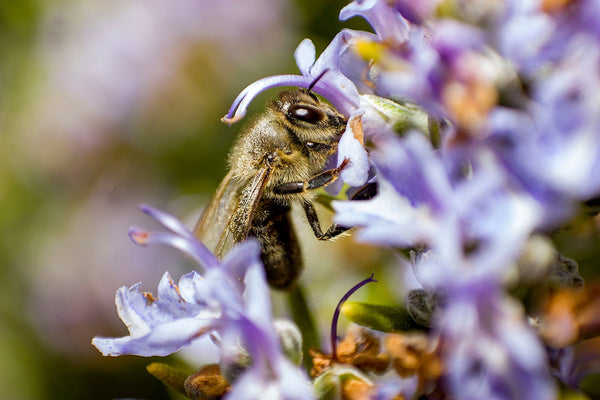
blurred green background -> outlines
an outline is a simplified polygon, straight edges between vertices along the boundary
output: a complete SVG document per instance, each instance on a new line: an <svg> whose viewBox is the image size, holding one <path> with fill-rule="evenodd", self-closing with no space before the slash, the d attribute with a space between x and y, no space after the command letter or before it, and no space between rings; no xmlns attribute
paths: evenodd
<svg viewBox="0 0 600 400"><path fill-rule="evenodd" d="M139 203L149 203L181 217L190 227L225 173L227 151L240 126L229 127L219 122L238 92L254 80L272 74L297 73L292 51L305 36L313 39L319 53L342 27L367 27L363 21L339 22L337 16L345 1L217 0L21 0L0 2L0 398L8 400L39 399L171 398L169 393L143 369L151 360L136 357L104 358L89 342L94 335L123 336L127 331L116 315L113 296L117 287L143 281L144 290L155 292L158 280L167 269L176 280L192 267L177 252L164 248L138 248L129 241L126 232L131 223L146 227L157 226L137 210ZM348 283L343 279L328 301L334 303L357 278ZM254 102L251 112L260 111L271 92ZM369 265L377 255L362 256ZM334 307L326 307L328 319ZM319 260L333 264L344 261Z"/></svg>

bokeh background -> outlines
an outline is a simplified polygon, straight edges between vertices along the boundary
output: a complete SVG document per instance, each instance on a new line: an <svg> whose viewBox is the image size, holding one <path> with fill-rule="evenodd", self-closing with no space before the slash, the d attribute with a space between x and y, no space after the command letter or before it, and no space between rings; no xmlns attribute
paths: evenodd
<svg viewBox="0 0 600 400"><path fill-rule="evenodd" d="M126 232L131 223L151 228L154 222L138 211L138 203L149 203L181 217L190 227L226 172L225 158L240 126L229 127L219 122L240 90L254 80L272 74L297 73L292 51L305 36L313 39L319 53L342 27L368 28L362 21L338 22L337 16L346 1L218 0L22 0L0 2L0 398L7 400L42 399L171 398L172 394L144 370L150 360L136 357L104 358L89 342L94 335L123 336L127 331L116 315L113 296L117 287L142 281L145 290L154 292L161 275L168 269L175 279L192 268L177 252L166 248L138 248L129 241ZM327 299L323 306L329 319L336 300L357 280L344 272L346 260L360 258L372 265L379 255L347 246L357 253L346 257L320 256L318 265L306 268L307 286L324 274L342 276L317 295ZM251 112L259 112L272 92L254 102Z"/></svg>
<svg viewBox="0 0 600 400"><path fill-rule="evenodd" d="M7 400L44 399L95 399L124 398L169 399L175 396L144 370L151 360L137 357L104 358L89 342L94 335L121 336L127 332L117 316L113 300L117 287L143 281L144 290L154 291L162 274L168 270L176 280L192 266L175 251L165 248L138 248L128 240L126 232L131 223L150 228L155 224L137 210L139 203L148 203L177 215L191 227L225 173L225 158L240 126L229 127L219 122L238 92L253 80L272 74L297 73L292 51L305 36L313 40L319 54L341 28L370 29L362 20L338 22L338 13L347 1L295 0L22 0L0 2L0 398ZM299 219L307 267L302 279L325 338L335 302L353 285L375 271L382 285L368 285L353 299L398 302L403 297L398 285L403 269L385 267L400 262L393 255L365 246L357 246L350 237L331 243L318 243ZM561 246L582 263L584 275L593 273L598 253L597 227L584 227L561 237ZM202 362L202 351L169 362L193 364ZM251 113L259 112L273 92L266 93L253 103ZM275 308L284 315L283 294L274 293Z"/></svg>

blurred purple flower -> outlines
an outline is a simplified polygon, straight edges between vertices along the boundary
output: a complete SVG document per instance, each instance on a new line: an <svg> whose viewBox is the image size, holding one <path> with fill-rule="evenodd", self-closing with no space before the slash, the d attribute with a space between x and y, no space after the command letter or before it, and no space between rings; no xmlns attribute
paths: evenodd
<svg viewBox="0 0 600 400"><path fill-rule="evenodd" d="M420 133L413 133L402 139L391 137L379 140L378 147L370 154L377 168L380 187L380 193L371 200L356 202L334 202L333 206L336 212L335 221L341 225L362 227L357 235L360 240L399 247L428 246L445 262L440 272L435 268L422 270L422 283L431 288L446 284L448 279L457 280L480 274L489 274L500 277L507 273L507 268L520 253L524 241L540 222L536 203L518 193L508 190L506 177L489 152L472 153L471 174L467 177L461 175L457 176L447 169L450 163L434 150Z"/></svg>
<svg viewBox="0 0 600 400"><path fill-rule="evenodd" d="M547 176L542 179L546 184L555 186L559 191L575 198L584 200L600 192L600 176L598 172L600 156L600 136L598 132L600 121L598 110L600 106L600 95L596 89L600 83L600 44L596 41L583 41L569 51L546 78L535 83L532 88L532 96L536 103L531 110L539 134L535 136L536 160L537 167L544 165L542 169Z"/></svg>
<svg viewBox="0 0 600 400"><path fill-rule="evenodd" d="M540 2L533 0L513 0L505 2L503 12L496 16L497 20L496 28L493 33L498 43L497 48L502 54L516 64L520 70L528 75L533 74L549 60L558 56L553 49L552 38L555 28L552 18L539 10Z"/></svg>
<svg viewBox="0 0 600 400"><path fill-rule="evenodd" d="M542 78L531 83L531 99L527 104L527 110L517 110L498 107L491 112L488 121L490 132L486 145L497 155L505 171L512 176L513 182L539 203L545 228L553 228L566 220L576 209L577 202L586 200L600 194L599 166L600 154L600 136L598 130L600 119L596 110L600 107L600 97L595 89L600 82L600 45L588 42L586 47L575 49Z"/></svg>
<svg viewBox="0 0 600 400"><path fill-rule="evenodd" d="M417 2L410 0L396 0L393 2L396 10L398 12L411 23L417 24L421 24L428 18L430 18L434 11L436 6L442 1L438 0L422 0Z"/></svg>
<svg viewBox="0 0 600 400"><path fill-rule="evenodd" d="M376 32L379 40L384 41L398 45L402 43L407 39L409 26L403 16L395 9L394 4L387 0L365 0L363 1L354 1L343 8L340 12L339 16L340 20L346 20L355 16L361 16L366 19Z"/></svg>
<svg viewBox="0 0 600 400"><path fill-rule="evenodd" d="M497 282L482 280L467 286L448 288L445 294L445 303L440 313L436 329L441 334L442 350L446 374L445 379L451 396L462 399L504 399L508 400L547 399L554 399L556 395L553 382L548 371L546 352L531 327L527 326L524 315L518 306L504 296L503 291Z"/></svg>
<svg viewBox="0 0 600 400"><path fill-rule="evenodd" d="M172 231L148 233L135 228L129 232L133 240L141 245L159 243L169 245L185 252L204 268L204 274L193 272L184 275L176 286L167 272L159 284L157 297L141 292L139 283L130 288L122 287L117 291L116 302L119 315L128 328L130 335L122 338L94 338L92 342L104 355L116 356L126 354L146 356L168 355L189 344L197 338L210 333L219 337L222 362L234 361L237 354L238 344L243 343L252 359L251 364L237 380L227 398L257 398L256 394L265 390L274 398L293 399L311 399L310 387L305 377L283 354L273 326L269 293L257 243L251 240L236 246L221 263L173 216L147 206L141 209Z"/></svg>
<svg viewBox="0 0 600 400"><path fill-rule="evenodd" d="M543 78L545 74L547 67L564 58L574 46L585 48L587 41L597 42L600 37L600 30L596 22L600 14L600 5L595 0L586 0L574 2L542 2L534 0L511 0L506 2L495 17L496 21L490 34L496 37L498 50L515 64L526 79L534 79Z"/></svg>

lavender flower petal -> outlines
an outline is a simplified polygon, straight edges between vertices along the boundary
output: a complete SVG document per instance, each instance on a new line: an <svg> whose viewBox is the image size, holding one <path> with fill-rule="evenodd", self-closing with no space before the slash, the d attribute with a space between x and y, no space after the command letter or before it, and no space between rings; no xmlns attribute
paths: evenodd
<svg viewBox="0 0 600 400"><path fill-rule="evenodd" d="M334 107L343 114L350 115L359 107L359 95L354 83L342 74L340 69L339 60L349 48L358 38L369 37L370 34L348 30L344 30L338 34L315 62L309 66L309 61L314 60L312 42L306 40L302 41L296 51L296 60L303 75L279 75L266 77L254 82L248 86L237 96L228 112L221 120L229 125L239 121L245 116L247 108L253 99L260 93L266 89L283 86L294 86L307 88L314 84L313 91L321 95L331 102ZM314 80L325 71L328 71L315 84Z"/></svg>
<svg viewBox="0 0 600 400"><path fill-rule="evenodd" d="M130 336L119 338L105 338L97 337L92 340L92 344L106 356L135 355L148 357L153 356L165 356L173 353L185 346L198 337L204 331L210 328L213 322L209 320L201 320L194 318L185 318L167 322L156 327L149 334L139 337Z"/></svg>
<svg viewBox="0 0 600 400"><path fill-rule="evenodd" d="M299 75L278 75L263 78L254 82L243 90L234 101L229 111L221 120L229 125L238 122L245 116L248 106L256 96L265 90L276 87L287 86L293 86L307 88L314 82L313 78ZM313 86L313 91L325 97L342 113L347 113L352 109L353 105L346 98L346 93L327 81L322 79Z"/></svg>
<svg viewBox="0 0 600 400"><path fill-rule="evenodd" d="M386 0L367 0L363 1L355 1L347 5L340 11L339 20L346 20L355 16L361 16L366 19L376 32L380 41L387 41L395 44L399 44L405 41L408 36L408 25L406 20L398 13L393 4Z"/></svg>
<svg viewBox="0 0 600 400"><path fill-rule="evenodd" d="M354 132L356 125L355 120L360 119L360 115L351 117L353 118L348 122L347 128L338 143L338 167L346 159L350 159L350 164L343 169L341 173L342 180L352 186L360 186L367 182L370 165L368 155L364 147L363 143L356 139L356 133Z"/></svg>
<svg viewBox="0 0 600 400"><path fill-rule="evenodd" d="M151 295L142 292L140 284L136 284L130 288L122 287L117 292L115 301L119 315L130 331L130 336L115 339L105 338L96 338L91 342L105 355L116 356L126 354L132 354L144 356L167 355L178 350L189 343L218 320L219 313L205 308L198 304L186 301L179 292L178 288L173 282L167 272L159 283L158 297L154 299Z"/></svg>
<svg viewBox="0 0 600 400"><path fill-rule="evenodd" d="M205 268L209 269L218 265L218 261L214 255L201 243L192 237L183 236L168 232L148 232L136 227L131 227L128 233L133 242L140 245L163 244L178 249L188 255Z"/></svg>
<svg viewBox="0 0 600 400"><path fill-rule="evenodd" d="M181 236L188 237L192 237L194 236L192 232L176 218L170 214L167 213L146 204L142 204L139 208L143 212L151 217L173 232Z"/></svg>
<svg viewBox="0 0 600 400"><path fill-rule="evenodd" d="M303 76L311 76L311 68L315 62L316 56L316 51L315 47L313 43L310 39L304 39L297 47L294 53L294 57L297 65L300 71Z"/></svg>

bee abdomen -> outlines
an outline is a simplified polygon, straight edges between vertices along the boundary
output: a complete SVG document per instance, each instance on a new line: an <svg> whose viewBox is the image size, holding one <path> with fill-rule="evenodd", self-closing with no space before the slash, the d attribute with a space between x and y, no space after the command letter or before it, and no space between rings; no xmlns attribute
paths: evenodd
<svg viewBox="0 0 600 400"><path fill-rule="evenodd" d="M302 269L302 261L300 249L290 216L290 206L282 205L269 200L263 199L260 204L253 220L249 234L257 238L261 247L261 256L264 264L267 280L272 287L278 289L288 289L295 283Z"/></svg>

